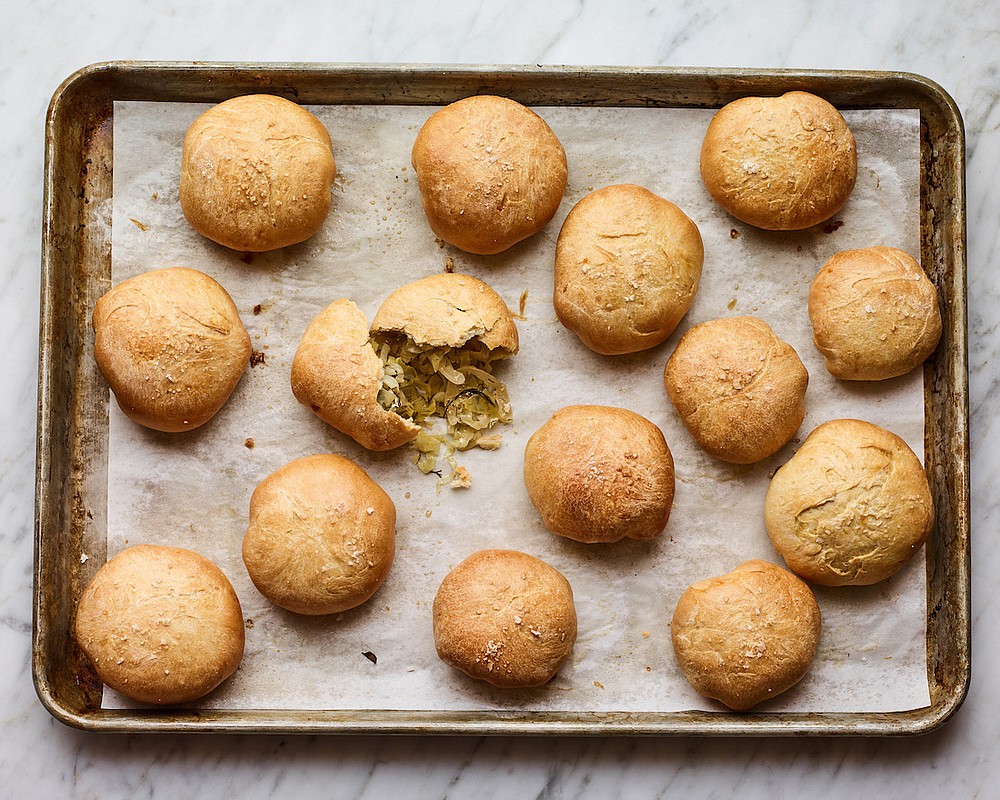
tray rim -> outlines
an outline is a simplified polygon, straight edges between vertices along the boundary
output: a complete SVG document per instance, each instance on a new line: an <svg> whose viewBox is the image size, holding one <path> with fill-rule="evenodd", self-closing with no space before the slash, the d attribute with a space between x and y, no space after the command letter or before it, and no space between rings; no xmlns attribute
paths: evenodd
<svg viewBox="0 0 1000 800"><path fill-rule="evenodd" d="M888 71L590 66L256 62L108 61L88 65L68 76L53 94L46 119L41 297L32 650L32 673L35 690L44 707L60 722L84 730L120 732L363 733L511 735L662 735L687 734L769 736L776 735L903 735L928 733L948 721L964 703L971 676L971 612L968 491L969 477L967 348L965 286L965 155L964 126L958 105L936 82L916 73ZM762 82L792 88L830 83L904 89L921 97L943 115L953 142L954 163L953 224L958 235L950 255L963 296L953 311L957 367L953 388L962 426L957 473L958 515L963 522L954 591L958 596L955 645L965 659L943 697L924 708L900 712L803 713L653 712L430 712L351 709L347 711L179 709L77 711L59 699L48 681L48 664L43 657L42 604L39 591L46 538L42 523L49 499L45 477L49 472L52 441L50 426L53 354L47 343L54 324L48 293L59 264L51 234L58 221L54 205L57 125L73 97L86 84L96 81L169 74L195 80L205 95L205 78L221 72L257 89L275 92L274 79L303 75L324 77L352 75L363 79L407 76L451 82L573 81L573 79L626 80L632 77L670 81L697 80L745 84L743 95ZM225 97L242 92L228 84L209 82L207 96ZM417 95L404 101L425 104L433 102Z"/></svg>

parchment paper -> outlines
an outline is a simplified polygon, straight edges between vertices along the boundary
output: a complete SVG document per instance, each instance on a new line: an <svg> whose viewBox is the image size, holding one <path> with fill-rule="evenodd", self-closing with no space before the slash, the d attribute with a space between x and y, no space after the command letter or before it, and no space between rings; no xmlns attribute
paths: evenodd
<svg viewBox="0 0 1000 800"><path fill-rule="evenodd" d="M809 284L824 260L839 250L884 243L918 254L919 120L917 111L847 112L859 148L859 178L853 195L834 225L786 235L757 231L718 210L700 182L697 156L711 110L538 108L564 144L570 167L569 189L556 217L541 234L497 257L475 257L439 243L426 225L409 156L414 137L432 107L311 107L332 133L338 170L330 216L319 233L302 245L250 258L215 245L189 228L178 206L177 182L184 131L206 105L116 102L114 120L113 281L167 265L188 265L213 275L231 292L263 362L250 369L224 409L208 425L187 434L163 435L131 423L111 404L108 556L133 543L158 542L196 549L222 567L240 596L247 627L247 652L237 675L196 705L227 708L644 710L721 709L693 692L675 665L668 626L676 599L691 582L726 572L751 557L782 563L766 536L761 513L769 476L817 424L839 416L864 418L897 432L922 457L923 405L921 371L890 382L856 386L832 380L813 345L805 303ZM390 290L444 268L448 262L492 285L515 311L526 291L520 353L497 371L508 384L515 416L498 451L460 454L474 481L470 490L437 489L436 478L416 471L408 447L384 454L368 453L295 402L288 385L292 355L309 320L336 297L350 297L371 317ZM622 181L640 184L676 203L699 225L707 250L702 283L692 310L666 344L641 354L611 358L594 355L556 321L551 302L554 243L565 214L588 191ZM252 490L263 477L295 457L330 451L356 459L387 491L398 507L398 551L388 581L364 607L334 616L308 619L275 608L253 588L239 555ZM677 497L666 532L653 542L586 546L547 533L526 497L521 472L525 440L556 408L573 403L615 404L641 413L662 428L676 461ZM435 590L448 570L477 549L498 547L531 552L564 572L574 588L581 632L571 657L548 687L529 691L500 691L472 681L437 660L429 617ZM809 371L808 412L798 437L774 457L749 468L712 460L695 446L665 397L661 372L681 333L702 320L746 314L759 315L796 349ZM823 616L822 640L816 662L800 685L760 709L811 711L897 711L929 704L925 657L925 570L923 552L892 579L872 588L815 589ZM105 707L131 707L135 703L106 689Z"/></svg>

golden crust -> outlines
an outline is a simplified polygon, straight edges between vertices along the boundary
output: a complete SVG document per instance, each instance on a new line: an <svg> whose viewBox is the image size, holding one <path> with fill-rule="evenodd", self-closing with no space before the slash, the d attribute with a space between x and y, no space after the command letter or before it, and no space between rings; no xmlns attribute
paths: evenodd
<svg viewBox="0 0 1000 800"><path fill-rule="evenodd" d="M730 573L694 583L681 596L675 608L671 624L671 636L678 665L696 691L735 710L744 711L791 688L806 674L815 656L821 632L821 612L809 587L790 572L764 561L752 560L740 565Z"/></svg>
<svg viewBox="0 0 1000 800"><path fill-rule="evenodd" d="M376 592L387 576L394 558L396 510L392 500L363 469L342 456L323 454L293 460L264 479L254 490L250 504L249 523L241 549L247 570L256 588L274 604L298 614L319 615L341 612L364 603Z"/></svg>
<svg viewBox="0 0 1000 800"><path fill-rule="evenodd" d="M412 157L428 222L435 235L461 249L476 254L496 254L539 231L554 216L564 194L567 180L567 164L564 149L551 129L537 114L519 103L506 98L485 95L466 98L437 111L423 125L414 143Z"/></svg>
<svg viewBox="0 0 1000 800"><path fill-rule="evenodd" d="M837 253L826 262L811 283L808 306L815 342L831 374L842 380L882 380L906 374L926 360L937 347L943 329L936 289L915 260L901 249L879 246Z"/></svg>
<svg viewBox="0 0 1000 800"><path fill-rule="evenodd" d="M559 320L595 352L612 355L636 352L657 346L669 336L692 305L700 280L704 256L703 242L697 227L677 206L640 186L616 185L593 191L576 204L568 215L559 234L555 259L554 305Z"/></svg>
<svg viewBox="0 0 1000 800"><path fill-rule="evenodd" d="M234 97L207 110L190 125L184 140L179 190L181 208L188 221L199 233L216 242L236 250L252 252L267 251L298 243L315 234L330 211L330 190L336 171L329 132L315 116L295 103L276 96L263 94Z"/></svg>
<svg viewBox="0 0 1000 800"><path fill-rule="evenodd" d="M471 677L502 688L524 688L544 685L554 676L572 650L577 634L577 621L571 586L559 571L533 556L510 550L484 550L471 555L452 570L443 580L435 597L432 614L434 638L439 658Z"/></svg>
<svg viewBox="0 0 1000 800"><path fill-rule="evenodd" d="M524 457L524 481L530 500L540 514L547 529L558 535L583 542L616 542L626 537L645 540L655 538L664 530L671 510L675 488L673 459L660 429L647 419L629 410L604 406L578 405L561 408L528 439Z"/></svg>
<svg viewBox="0 0 1000 800"><path fill-rule="evenodd" d="M700 167L705 187L724 210L746 223L769 230L799 230L822 222L841 210L853 190L857 173L857 157L855 140L842 115L828 102L810 93L795 91L776 97L745 97L727 104L713 118L706 133L701 152Z"/></svg>
<svg viewBox="0 0 1000 800"><path fill-rule="evenodd" d="M314 318L305 331L295 354L291 370L291 385L294 396L322 420L369 449L379 451L392 449L412 440L420 431L419 426L383 408L378 401L378 391L382 384L382 362L370 344L367 319L354 302L347 299L339 299L328 306Z"/></svg>
<svg viewBox="0 0 1000 800"><path fill-rule="evenodd" d="M135 545L119 553L100 569L82 593L75 616L74 635L101 680L111 688L143 703L174 704L196 700L214 689L237 669L243 655L245 638L242 611L234 589L220 569L202 556L186 549L154 545Z"/></svg>
<svg viewBox="0 0 1000 800"><path fill-rule="evenodd" d="M518 334L511 312L501 297L486 284L470 276L456 273L438 273L405 285L388 296L376 314L371 325L371 334L403 333L419 344L457 348L473 340L480 341L499 356L510 356L518 351Z"/></svg>
<svg viewBox="0 0 1000 800"><path fill-rule="evenodd" d="M182 266L146 272L123 281L97 300L92 319L95 334L94 357L123 412L135 422L160 431L177 432L194 429L211 419L229 398L248 365L252 351L250 339L231 297L220 284L204 273Z"/></svg>
<svg viewBox="0 0 1000 800"><path fill-rule="evenodd" d="M806 579L827 586L869 585L889 578L920 549L930 532L934 521L933 502L926 474L915 454L900 437L876 425L861 420L843 419L824 423L812 431L795 454L772 478L765 500L765 524L772 543L791 570Z"/></svg>
<svg viewBox="0 0 1000 800"><path fill-rule="evenodd" d="M664 368L664 382L668 395L683 423L701 447L714 457L731 463L746 464L761 460L775 453L792 438L804 419L808 374L794 349L778 338L767 323L754 317L736 317L705 322L693 327L684 334Z"/></svg>

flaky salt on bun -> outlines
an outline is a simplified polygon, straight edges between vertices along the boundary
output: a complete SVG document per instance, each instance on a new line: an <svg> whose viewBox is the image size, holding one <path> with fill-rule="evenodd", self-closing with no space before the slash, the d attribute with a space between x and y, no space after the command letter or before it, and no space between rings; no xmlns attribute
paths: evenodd
<svg viewBox="0 0 1000 800"><path fill-rule="evenodd" d="M695 690L704 696L717 700L737 711L747 710L788 690L802 679L814 660L821 632L820 609L809 587L793 574L769 562L751 559L729 573L694 583L683 592L675 608L671 624L671 635L677 663Z"/></svg>
<svg viewBox="0 0 1000 800"><path fill-rule="evenodd" d="M918 551L930 533L934 518L933 502L926 474L915 454L900 437L872 423L853 419L840 419L826 422L812 431L792 458L774 474L765 498L765 524L772 543L790 569L805 579L827 586L870 585L889 578Z"/></svg>
<svg viewBox="0 0 1000 800"><path fill-rule="evenodd" d="M387 493L360 467L340 455L320 454L293 460L264 479L254 490L250 503L249 525L243 540L242 552L247 571L258 590L274 604L299 614L322 615L353 609L368 600L384 582L394 558L396 510Z"/></svg>
<svg viewBox="0 0 1000 800"><path fill-rule="evenodd" d="M510 311L503 299L486 284L470 276L457 273L438 273L401 287L386 298L373 319L371 329L373 334L398 333L406 335L416 343L436 346L459 347L473 340L479 341L490 350L501 354L514 355L518 349L518 333Z"/></svg>
<svg viewBox="0 0 1000 800"><path fill-rule="evenodd" d="M111 688L137 701L155 704L175 704L193 701L207 694L235 672L243 656L245 638L243 616L239 601L228 579L212 562L191 550L157 545L135 545L119 553L99 570L82 593L75 615L75 638L100 679Z"/></svg>
<svg viewBox="0 0 1000 800"><path fill-rule="evenodd" d="M811 284L808 306L815 342L831 374L842 380L882 380L906 374L926 360L937 347L942 331L942 321L935 287L914 259L900 249L877 246L837 253L826 262Z"/></svg>
<svg viewBox="0 0 1000 800"><path fill-rule="evenodd" d="M572 651L577 635L577 618L570 584L559 571L535 557L512 550L484 550L471 555L447 574L437 591L433 606L433 632L438 655L444 662L474 678L502 688L524 688L540 686L550 681Z"/></svg>
<svg viewBox="0 0 1000 800"><path fill-rule="evenodd" d="M97 300L93 315L95 359L123 412L135 422L158 431L179 432L196 428L211 419L227 401L248 366L252 351L250 339L231 297L217 281L200 271L180 266L146 272L123 281Z"/></svg>
<svg viewBox="0 0 1000 800"><path fill-rule="evenodd" d="M419 426L382 407L377 400L382 383L383 364L370 343L368 320L353 301L339 298L328 306L310 322L296 350L291 369L291 385L294 396L322 420L369 449L379 451L393 449L415 438L419 431Z"/></svg>
<svg viewBox="0 0 1000 800"><path fill-rule="evenodd" d="M330 190L336 171L330 136L323 124L311 113L295 103L273 95L259 94L234 97L207 110L191 124L184 139L179 190L182 212L195 230L213 241L238 251L263 252L302 242L318 230L327 216L331 201Z"/></svg>
<svg viewBox="0 0 1000 800"><path fill-rule="evenodd" d="M664 341L691 307L699 284L705 252L698 228L676 205L637 185L613 185L590 193L574 206L561 228L557 244L555 260L554 304L558 319L596 353L612 355L636 352L654 347Z"/></svg>
<svg viewBox="0 0 1000 800"><path fill-rule="evenodd" d="M567 184L567 157L559 140L543 119L526 107L508 98L483 95L465 98L436 111L423 125L412 148L412 163L416 173L428 222L435 235L463 250L478 254L496 254L537 232L556 214Z"/></svg>
<svg viewBox="0 0 1000 800"><path fill-rule="evenodd" d="M794 349L777 336L767 323L755 317L736 317L705 322L695 326L684 334L667 363L664 372L665 388L683 423L701 447L712 456L731 463L747 464L762 460L776 452L792 438L804 419L808 374Z"/></svg>
<svg viewBox="0 0 1000 800"><path fill-rule="evenodd" d="M659 428L644 417L629 410L605 406L578 405L561 408L531 436L525 448L524 463L524 481L530 500L540 514L547 529L558 535L583 542L615 542L625 538L648 540L658 536L667 524L674 496L674 465L670 451Z"/></svg>
<svg viewBox="0 0 1000 800"><path fill-rule="evenodd" d="M743 222L769 230L798 230L821 223L842 209L854 188L857 172L857 155L854 137L840 112L825 100L807 92L793 91L777 97L745 97L727 104L712 118L702 145L700 167L705 187L722 208Z"/></svg>

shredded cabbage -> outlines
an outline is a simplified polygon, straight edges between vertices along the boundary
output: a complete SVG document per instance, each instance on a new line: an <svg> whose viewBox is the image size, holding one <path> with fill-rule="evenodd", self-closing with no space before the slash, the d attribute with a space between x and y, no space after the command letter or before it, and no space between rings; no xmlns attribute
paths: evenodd
<svg viewBox="0 0 1000 800"><path fill-rule="evenodd" d="M417 344L403 334L384 334L371 342L383 363L382 384L378 393L378 401L382 407L418 424L424 428L412 442L417 466L425 474L437 472L435 468L443 445L446 459L452 469L451 475L443 481L457 488L469 486L471 479L466 469L457 465L452 453L478 447L494 450L500 445L500 434L487 434L498 423L509 423L513 416L506 387L490 372L496 356L479 341L470 342L460 348ZM443 419L447 426L444 434L435 434L430 431L434 419Z"/></svg>

